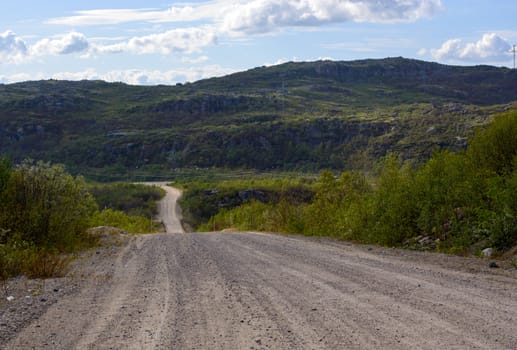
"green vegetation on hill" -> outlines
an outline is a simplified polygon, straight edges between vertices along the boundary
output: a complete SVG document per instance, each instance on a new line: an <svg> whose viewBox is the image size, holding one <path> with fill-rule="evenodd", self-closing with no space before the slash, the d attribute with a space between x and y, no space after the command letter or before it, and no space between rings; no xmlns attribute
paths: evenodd
<svg viewBox="0 0 517 350"><path fill-rule="evenodd" d="M428 161L415 168L408 163L393 155L387 157L372 178L358 172L345 172L337 177L330 171L324 171L314 184L305 183L307 193L314 192L314 196L304 201L294 203L288 200L271 201L254 198L235 207L222 208L201 228L209 230L233 227L242 230L256 230L299 233L318 236L329 236L341 239L392 246L402 246L458 253L475 253L486 247L492 247L501 252L517 244L517 202L514 197L517 192L517 111L497 115L488 127L477 131L466 151L451 152L447 150L436 151ZM210 190L205 189L204 194L210 196ZM187 192L184 197L188 198L192 195ZM252 194L254 187L248 190Z"/></svg>
<svg viewBox="0 0 517 350"><path fill-rule="evenodd" d="M434 148L463 149L474 128L486 124L494 113L512 108L511 103L517 100L517 72L509 69L484 66L470 67L457 67L400 58L343 62L324 61L301 63L288 63L271 67L262 67L224 77L173 86L143 87L97 81L45 81L0 85L0 151L16 161L29 157L65 164L72 173L80 173L91 179L135 178L135 174L156 174L173 175L173 169L205 167L275 170L317 171L326 168L345 170L369 168L370 161L394 152L418 162L428 159Z"/></svg>

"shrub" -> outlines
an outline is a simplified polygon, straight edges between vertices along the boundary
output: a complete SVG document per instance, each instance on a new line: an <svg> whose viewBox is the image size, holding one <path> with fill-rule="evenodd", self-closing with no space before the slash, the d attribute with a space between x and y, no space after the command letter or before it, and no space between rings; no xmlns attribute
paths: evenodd
<svg viewBox="0 0 517 350"><path fill-rule="evenodd" d="M131 233L145 233L156 232L162 229L162 225L158 223L154 222L150 219L142 216L133 216L129 215L124 212L110 209L106 209L96 213L92 217L90 223L90 227L101 226L111 226L119 228Z"/></svg>
<svg viewBox="0 0 517 350"><path fill-rule="evenodd" d="M0 281L4 281L8 278L15 275L24 274L31 278L46 278L50 277L61 276L66 273L68 264L71 259L71 256L62 255L55 249L43 247L38 247L35 245L22 240L18 237L11 237L8 243L0 244Z"/></svg>
<svg viewBox="0 0 517 350"><path fill-rule="evenodd" d="M40 162L24 161L10 175L2 195L0 218L0 227L9 230L10 235L19 235L22 240L41 246L55 247L62 251L74 249L85 236L85 231L88 227L90 218L96 208L96 204L86 188L84 181L81 177L73 177L65 172L63 166Z"/></svg>
<svg viewBox="0 0 517 350"><path fill-rule="evenodd" d="M516 159L517 153L517 111L514 111L497 115L494 119L486 128L477 131L469 143L468 151L468 155L472 161L479 169L483 169L501 175L511 174L517 165Z"/></svg>
<svg viewBox="0 0 517 350"><path fill-rule="evenodd" d="M113 183L109 184L97 184L89 186L89 190L93 195L100 209L111 209L119 211L123 211L129 215L135 216L154 217L157 213L156 201L160 200L165 194L164 190L156 186L150 186L142 184L122 183Z"/></svg>
<svg viewBox="0 0 517 350"><path fill-rule="evenodd" d="M414 177L414 172L409 166L405 165L395 156L391 156L386 159L379 177L375 180L376 184L369 207L370 213L370 218L367 233L367 237L366 241L388 245L399 245L415 234L415 218L417 214L416 204L413 197L412 188Z"/></svg>
<svg viewBox="0 0 517 350"><path fill-rule="evenodd" d="M316 193L301 201L285 200L260 202L256 201L233 207L212 206L210 210L220 212L211 218L207 229L232 227L244 230L257 230L302 233L308 235L329 236L369 243L398 246L414 241L419 243L421 236L429 236L422 242L428 242L424 248L441 250L451 253L466 253L480 246L492 246L502 253L517 243L517 202L515 198L517 191L517 111L498 115L486 129L479 130L472 139L466 152L436 151L428 161L416 168L411 167L396 156L388 156L381 165L379 173L369 182L363 174L344 172L337 178L331 171L324 171L308 191Z"/></svg>

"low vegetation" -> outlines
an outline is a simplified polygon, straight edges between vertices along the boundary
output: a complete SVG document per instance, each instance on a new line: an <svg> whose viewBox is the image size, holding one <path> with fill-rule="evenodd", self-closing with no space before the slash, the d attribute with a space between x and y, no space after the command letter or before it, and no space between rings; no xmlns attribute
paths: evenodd
<svg viewBox="0 0 517 350"><path fill-rule="evenodd" d="M89 186L89 190L93 195L98 205L102 210L95 213L92 220L92 226L112 226L117 227L132 233L141 233L156 232L162 230L162 224L154 220L157 214L157 207L156 203L165 195L165 191L156 186L150 186L142 184L122 183L111 183L109 184L95 184Z"/></svg>
<svg viewBox="0 0 517 350"><path fill-rule="evenodd" d="M36 277L46 277L62 272L68 258L62 254L75 252L79 248L93 244L91 237L85 233L97 208L95 200L87 190L86 182L80 177L74 177L66 173L63 166L41 162L25 161L14 168L5 157L0 163L0 276L4 278L21 273Z"/></svg>
<svg viewBox="0 0 517 350"><path fill-rule="evenodd" d="M162 225L152 220L156 212L156 201L165 195L160 188L134 184L87 185L82 177L74 177L66 172L63 166L27 160L14 167L6 157L0 161L0 280L19 274L25 274L31 277L46 277L59 275L65 272L67 264L73 254L79 250L96 244L96 238L87 233L87 229L94 226L114 226L132 233L140 233L158 231ZM104 208L101 212L98 207Z"/></svg>
<svg viewBox="0 0 517 350"><path fill-rule="evenodd" d="M190 226L202 230L218 229L225 228L216 224L209 227L203 224L223 209L229 210L251 202L267 203L271 204L283 201L288 201L293 204L310 202L314 194L311 188L304 185L312 180L304 178L301 174L293 177L272 177L256 174L252 175L248 174L246 178L218 180L210 179L184 179L180 185L184 191L179 203L182 208L184 222Z"/></svg>
<svg viewBox="0 0 517 350"><path fill-rule="evenodd" d="M209 230L233 227L242 230L255 230L298 233L393 246L403 246L462 254L477 253L483 248L492 247L502 252L517 244L517 202L514 197L517 192L517 112L509 112L497 116L487 128L479 130L471 140L466 151L437 150L427 162L417 166L403 161L396 155L387 156L372 176L357 172L345 172L336 177L332 171L324 171L314 183L304 183L306 193L313 191L314 195L304 201L294 202L278 196L272 201L253 198L235 207L221 207L202 228ZM211 193L205 189L205 195Z"/></svg>
<svg viewBox="0 0 517 350"><path fill-rule="evenodd" d="M120 183L113 183L109 184L98 184L90 185L89 189L93 195L98 205L102 210L95 213L91 222L91 226L112 226L120 228L131 233L141 233L156 232L162 230L162 224L154 220L157 214L157 207L156 202L162 198L165 194L164 190L156 186L149 186L142 184Z"/></svg>

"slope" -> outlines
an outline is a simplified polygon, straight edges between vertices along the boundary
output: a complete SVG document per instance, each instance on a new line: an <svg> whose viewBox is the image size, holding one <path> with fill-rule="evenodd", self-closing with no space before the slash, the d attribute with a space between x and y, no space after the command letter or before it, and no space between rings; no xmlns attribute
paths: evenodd
<svg viewBox="0 0 517 350"><path fill-rule="evenodd" d="M340 169L364 167L373 159L394 150L415 161L426 159L435 147L464 148L473 128L486 123L493 113L514 107L510 104L517 99L517 72L508 69L485 66L457 67L401 58L344 62L325 61L283 64L271 67L261 67L223 77L172 86L136 86L98 81L43 81L0 85L0 152L17 160L27 157L65 163L74 172L115 173L126 176L130 171L167 172L174 168L209 167L315 170L328 167Z"/></svg>

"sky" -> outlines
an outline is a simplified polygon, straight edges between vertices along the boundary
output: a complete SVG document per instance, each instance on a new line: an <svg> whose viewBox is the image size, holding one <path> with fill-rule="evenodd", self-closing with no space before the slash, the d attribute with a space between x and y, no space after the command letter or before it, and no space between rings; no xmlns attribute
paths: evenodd
<svg viewBox="0 0 517 350"><path fill-rule="evenodd" d="M172 84L223 75L260 66L267 66L291 61L338 60L352 60L369 58L404 57L455 65L473 65L484 64L513 67L512 45L517 44L517 1L513 0L189 0L180 1L170 0L57 0L3 0L0 4L0 83L47 79L65 79L69 80L96 79L140 85Z"/></svg>

